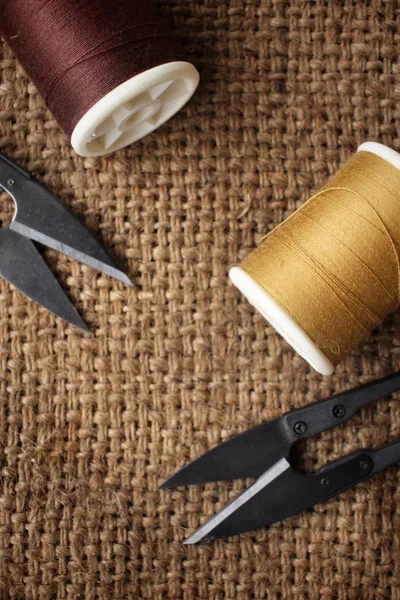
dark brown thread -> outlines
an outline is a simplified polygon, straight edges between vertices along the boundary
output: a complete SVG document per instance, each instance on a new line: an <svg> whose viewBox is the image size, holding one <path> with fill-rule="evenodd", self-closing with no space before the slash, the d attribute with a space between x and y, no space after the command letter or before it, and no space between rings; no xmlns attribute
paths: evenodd
<svg viewBox="0 0 400 600"><path fill-rule="evenodd" d="M0 5L0 30L45 100L47 105L66 133L70 136L81 117L97 102L117 86L138 74L159 65L184 59L180 44L172 35L168 26L159 18L154 2L150 0L1 0Z"/></svg>

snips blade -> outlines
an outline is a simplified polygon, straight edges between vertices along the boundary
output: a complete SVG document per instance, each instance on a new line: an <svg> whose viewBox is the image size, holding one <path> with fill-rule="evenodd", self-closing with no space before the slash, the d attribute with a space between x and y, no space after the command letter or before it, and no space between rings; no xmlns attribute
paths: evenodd
<svg viewBox="0 0 400 600"><path fill-rule="evenodd" d="M288 457L293 441L293 436L281 417L261 424L235 436L205 453L185 466L162 483L159 489L163 489L180 486L195 485L226 480L251 477L258 477L281 458Z"/></svg>
<svg viewBox="0 0 400 600"><path fill-rule="evenodd" d="M256 482L215 515L183 542L187 544L193 544L203 541L209 541L242 533L272 524L297 514L340 493L367 478L379 470L379 460L374 461L375 455L380 451L361 450L329 464L314 474L305 474L293 468L285 458L280 460L260 477ZM398 444L395 451L398 455Z"/></svg>
<svg viewBox="0 0 400 600"><path fill-rule="evenodd" d="M130 279L123 273L115 262L97 240L77 218L55 197L38 183L32 179L27 172L0 153L0 187L11 195L16 205L16 213L9 228L19 234L73 258L127 284L132 285Z"/></svg>
<svg viewBox="0 0 400 600"><path fill-rule="evenodd" d="M282 458L289 458L291 448L295 442L321 433L347 421L362 407L400 389L400 373L394 373L384 378L379 379L319 401L293 410L276 419L263 423L233 437L208 451L179 470L160 485L160 489L182 486L195 485L238 478L259 477Z"/></svg>
<svg viewBox="0 0 400 600"><path fill-rule="evenodd" d="M55 278L32 241L7 228L0 229L0 275L31 299L57 316L86 331L87 327Z"/></svg>

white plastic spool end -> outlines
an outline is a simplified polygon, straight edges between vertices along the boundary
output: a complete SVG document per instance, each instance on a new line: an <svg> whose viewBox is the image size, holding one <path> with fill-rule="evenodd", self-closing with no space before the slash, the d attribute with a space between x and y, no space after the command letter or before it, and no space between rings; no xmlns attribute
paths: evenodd
<svg viewBox="0 0 400 600"><path fill-rule="evenodd" d="M232 282L258 311L291 346L301 356L317 371L323 375L331 375L334 370L333 364L316 345L307 334L287 313L279 304L240 267L234 267L229 271L229 276ZM366 142L359 146L358 151L367 151L379 156L400 170L400 154L384 145L373 142Z"/></svg>
<svg viewBox="0 0 400 600"><path fill-rule="evenodd" d="M311 339L293 320L269 294L260 286L243 270L239 267L234 267L229 271L229 276L232 282L244 295L250 303L274 328L293 348L296 352L300 355L315 369L323 375L329 375L333 373L334 367L327 357L323 354Z"/></svg>
<svg viewBox="0 0 400 600"><path fill-rule="evenodd" d="M185 103L191 98L199 83L199 75L195 67L191 63L179 61L165 64L153 68L126 81L110 92L88 110L75 127L71 139L71 143L75 151L80 155L86 157L101 156L115 151L135 142L158 128L182 108Z"/></svg>

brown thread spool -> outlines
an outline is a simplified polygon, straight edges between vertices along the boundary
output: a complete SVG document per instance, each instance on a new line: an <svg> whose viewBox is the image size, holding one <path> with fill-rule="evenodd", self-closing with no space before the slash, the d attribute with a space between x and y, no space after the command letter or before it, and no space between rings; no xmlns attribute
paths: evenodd
<svg viewBox="0 0 400 600"><path fill-rule="evenodd" d="M102 156L130 144L156 129L177 112L189 99L198 85L199 75L194 66L186 61L180 45L164 22L159 19L153 0L3 0L0 4L0 30L45 100L49 108L66 133L71 137L71 143L77 153L83 156Z"/></svg>
<svg viewBox="0 0 400 600"><path fill-rule="evenodd" d="M389 314L398 308L400 300L400 212L400 154L384 146L370 141L361 145L358 152L331 180L326 186L266 237L264 242L245 259L240 266L231 269L230 278L254 306L311 366L324 375L332 374L335 366L366 338L371 331Z"/></svg>

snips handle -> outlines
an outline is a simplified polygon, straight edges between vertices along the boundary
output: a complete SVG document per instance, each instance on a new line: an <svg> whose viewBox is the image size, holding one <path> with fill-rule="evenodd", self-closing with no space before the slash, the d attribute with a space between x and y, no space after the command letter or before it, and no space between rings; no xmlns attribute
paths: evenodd
<svg viewBox="0 0 400 600"><path fill-rule="evenodd" d="M293 440L310 437L332 428L351 419L355 412L367 405L393 393L400 390L400 371L389 376L366 384L296 410L290 412L283 416L286 427L292 432Z"/></svg>
<svg viewBox="0 0 400 600"><path fill-rule="evenodd" d="M354 485L395 464L400 461L400 439L376 450L359 450L326 465L312 476L319 488L318 495L320 501L330 498L348 489Z"/></svg>

